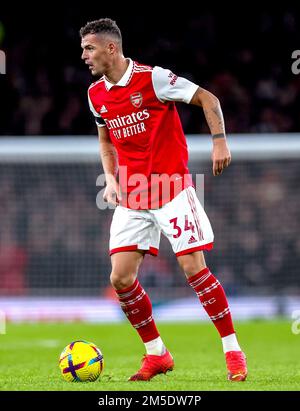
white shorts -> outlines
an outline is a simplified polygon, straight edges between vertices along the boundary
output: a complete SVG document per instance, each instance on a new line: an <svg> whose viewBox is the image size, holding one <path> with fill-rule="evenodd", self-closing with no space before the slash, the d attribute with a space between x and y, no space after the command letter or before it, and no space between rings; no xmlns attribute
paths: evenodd
<svg viewBox="0 0 300 411"><path fill-rule="evenodd" d="M171 201L159 209L147 210L134 210L119 206L115 209L111 225L110 234L110 255L119 252L125 251L142 250L153 255L157 255L158 253L161 231L168 238L172 246L174 253L178 256L187 254L201 250L210 250L213 246L214 235L208 218L196 195L195 191L193 187L189 187L184 190Z"/></svg>

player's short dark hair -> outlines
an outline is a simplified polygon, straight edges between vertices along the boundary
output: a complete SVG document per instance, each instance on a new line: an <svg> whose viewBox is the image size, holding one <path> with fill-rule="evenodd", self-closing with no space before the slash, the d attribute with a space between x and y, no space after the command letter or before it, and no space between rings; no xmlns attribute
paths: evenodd
<svg viewBox="0 0 300 411"><path fill-rule="evenodd" d="M80 29L80 36L83 37L87 35L88 34L105 34L111 35L114 37L122 44L122 37L121 32L115 21L109 18L104 18L89 22L84 26Z"/></svg>

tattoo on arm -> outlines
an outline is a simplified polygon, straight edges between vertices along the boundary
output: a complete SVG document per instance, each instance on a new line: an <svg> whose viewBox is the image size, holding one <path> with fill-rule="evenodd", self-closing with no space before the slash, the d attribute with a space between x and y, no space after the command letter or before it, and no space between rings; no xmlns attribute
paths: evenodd
<svg viewBox="0 0 300 411"><path fill-rule="evenodd" d="M110 174L116 176L118 171L118 159L117 154L115 149L109 149L108 147L108 149L101 151L101 155L102 163L105 174Z"/></svg>
<svg viewBox="0 0 300 411"><path fill-rule="evenodd" d="M115 151L111 150L107 150L101 153L102 158L114 156L113 157L117 156L116 155Z"/></svg>
<svg viewBox="0 0 300 411"><path fill-rule="evenodd" d="M216 106L212 108L212 110L218 119L218 126L222 129L222 133L224 130L225 132L224 127L225 129L224 124L223 114L221 109L219 105L216 105Z"/></svg>
<svg viewBox="0 0 300 411"><path fill-rule="evenodd" d="M224 138L225 133L225 128L223 116L221 108L219 104L218 104L214 106L209 108L203 108L204 112L207 123L212 133L215 133L212 135L218 135L219 138L222 133ZM216 134L216 131L220 131L218 132Z"/></svg>

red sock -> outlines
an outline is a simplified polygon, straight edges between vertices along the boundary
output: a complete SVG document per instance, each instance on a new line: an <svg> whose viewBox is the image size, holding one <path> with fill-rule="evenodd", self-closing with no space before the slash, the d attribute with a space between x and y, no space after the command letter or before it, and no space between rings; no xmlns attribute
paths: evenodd
<svg viewBox="0 0 300 411"><path fill-rule="evenodd" d="M160 336L159 334L152 316L152 305L150 300L144 289L142 287L137 278L134 283L129 287L125 289L120 290L116 290L121 307L130 322L139 334L144 343L152 340Z"/></svg>
<svg viewBox="0 0 300 411"><path fill-rule="evenodd" d="M213 275L207 267L198 273L188 278L188 282L197 294L202 305L213 322L222 338L235 332L233 326L232 319L228 305L227 299L223 288L217 279Z"/></svg>

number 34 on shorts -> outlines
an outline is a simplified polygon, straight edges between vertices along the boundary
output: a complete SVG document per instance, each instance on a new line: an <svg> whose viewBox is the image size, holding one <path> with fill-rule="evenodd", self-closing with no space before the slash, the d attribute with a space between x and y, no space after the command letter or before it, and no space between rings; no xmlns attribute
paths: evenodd
<svg viewBox="0 0 300 411"><path fill-rule="evenodd" d="M207 216L197 197L193 187L188 187L179 194L171 201L159 209L147 210L134 210L119 206L115 210L111 226L110 235L110 254L124 251L143 250L147 253L154 255L158 254L160 238L161 233L167 237L171 244L174 253L178 256L201 250L210 250L213 246L214 237L211 225Z"/></svg>

